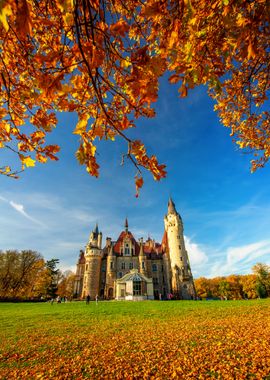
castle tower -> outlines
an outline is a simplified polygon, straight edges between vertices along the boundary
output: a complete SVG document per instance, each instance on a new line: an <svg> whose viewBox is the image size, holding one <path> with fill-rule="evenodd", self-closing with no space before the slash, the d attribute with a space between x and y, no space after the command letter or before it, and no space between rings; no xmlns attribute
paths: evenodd
<svg viewBox="0 0 270 380"><path fill-rule="evenodd" d="M143 274L143 275L147 277L147 258L144 252L143 247L143 240L141 237L140 242L139 260L139 272Z"/></svg>
<svg viewBox="0 0 270 380"><path fill-rule="evenodd" d="M112 243L108 249L109 250L107 258L106 280L106 283L105 294L108 299L110 299L114 297L115 290L114 289L114 283L116 279L116 272L117 268L116 257L113 253L113 246Z"/></svg>
<svg viewBox="0 0 270 380"><path fill-rule="evenodd" d="M195 299L195 289L194 285L187 252L185 248L182 219L175 209L175 205L171 198L169 198L168 207L168 212L164 219L165 229L167 237L167 246L170 264L171 290L173 295L177 298L182 299Z"/></svg>
<svg viewBox="0 0 270 380"><path fill-rule="evenodd" d="M81 250L79 256L78 263L77 261L76 274L74 284L74 289L73 294L75 297L76 298L81 296L83 288L83 284L85 265L85 258L84 251Z"/></svg>
<svg viewBox="0 0 270 380"><path fill-rule="evenodd" d="M88 244L87 244L85 252L85 269L84 276L82 297L85 298L89 294L92 300L97 295L99 295L100 281L101 264L102 258L102 252L101 248L102 242L102 233L98 231L98 226L97 224L95 230L91 232Z"/></svg>

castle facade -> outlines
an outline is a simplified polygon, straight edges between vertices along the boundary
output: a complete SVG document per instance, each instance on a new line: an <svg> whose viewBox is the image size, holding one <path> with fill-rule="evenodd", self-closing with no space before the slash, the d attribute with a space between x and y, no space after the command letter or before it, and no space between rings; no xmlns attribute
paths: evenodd
<svg viewBox="0 0 270 380"><path fill-rule="evenodd" d="M91 233L85 251L81 251L77 265L74 296L83 299L89 294L92 300L97 295L103 299L133 300L152 299L165 299L170 298L187 300L196 298L195 289L188 254L185 248L182 219L176 210L174 203L170 197L168 204L168 211L164 218L165 230L161 244L149 238L144 242L142 238L137 241L129 230L127 218L123 230L116 241L106 238L105 247L102 248L102 235L97 226Z"/></svg>

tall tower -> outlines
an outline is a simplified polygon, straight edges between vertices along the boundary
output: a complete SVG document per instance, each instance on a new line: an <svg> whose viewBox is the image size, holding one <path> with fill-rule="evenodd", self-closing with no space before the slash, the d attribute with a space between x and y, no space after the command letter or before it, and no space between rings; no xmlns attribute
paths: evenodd
<svg viewBox="0 0 270 380"><path fill-rule="evenodd" d="M82 296L85 297L89 294L92 299L97 295L99 295L100 281L101 264L102 258L102 248L101 250L102 242L102 233L98 229L98 225L96 225L95 230L92 231L89 238L89 241L86 247L85 254L85 268L83 286L83 291Z"/></svg>
<svg viewBox="0 0 270 380"><path fill-rule="evenodd" d="M183 225L182 220L175 208L175 205L171 198L169 198L167 214L164 219L165 229L167 236L167 247L170 261L171 273L171 290L174 296L179 299L194 299L196 296L194 284L189 261L188 254L185 248L183 232Z"/></svg>
<svg viewBox="0 0 270 380"><path fill-rule="evenodd" d="M106 276L105 294L108 299L114 298L115 294L114 284L116 279L117 268L116 257L113 252L113 247L112 243L108 249L107 263Z"/></svg>
<svg viewBox="0 0 270 380"><path fill-rule="evenodd" d="M139 262L139 272L143 274L145 276L147 276L147 258L145 252L144 254L143 244L143 240L141 237L140 241L140 245L139 258L138 256Z"/></svg>

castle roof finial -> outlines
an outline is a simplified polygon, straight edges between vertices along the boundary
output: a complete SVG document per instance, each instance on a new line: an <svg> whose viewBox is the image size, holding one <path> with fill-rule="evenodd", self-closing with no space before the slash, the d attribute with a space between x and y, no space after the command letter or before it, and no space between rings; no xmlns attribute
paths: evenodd
<svg viewBox="0 0 270 380"><path fill-rule="evenodd" d="M168 206L168 214L176 214L175 204L174 203L171 197L169 197Z"/></svg>
<svg viewBox="0 0 270 380"><path fill-rule="evenodd" d="M96 221L96 226L94 232L96 234L98 234L99 233L98 224Z"/></svg>
<svg viewBox="0 0 270 380"><path fill-rule="evenodd" d="M125 231L128 232L128 221L126 217L125 222Z"/></svg>

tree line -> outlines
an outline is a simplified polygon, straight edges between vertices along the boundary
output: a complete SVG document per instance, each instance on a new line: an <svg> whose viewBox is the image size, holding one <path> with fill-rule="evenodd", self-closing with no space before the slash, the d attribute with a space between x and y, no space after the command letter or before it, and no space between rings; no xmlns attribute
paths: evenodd
<svg viewBox="0 0 270 380"><path fill-rule="evenodd" d="M270 266L260 263L258 263L252 267L252 274L240 275L230 275L226 277L217 277L209 279L202 277L194 280L195 284L197 296L202 299L212 298L229 299L250 299L270 297Z"/></svg>
<svg viewBox="0 0 270 380"><path fill-rule="evenodd" d="M28 250L16 251L18 250L8 250L4 252L0 250L0 300L20 299L23 300L44 300L54 298L58 295L69 298L72 297L74 281L75 275L70 271L62 272L57 267L59 260L55 258L45 261L42 255L36 251Z"/></svg>

